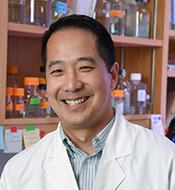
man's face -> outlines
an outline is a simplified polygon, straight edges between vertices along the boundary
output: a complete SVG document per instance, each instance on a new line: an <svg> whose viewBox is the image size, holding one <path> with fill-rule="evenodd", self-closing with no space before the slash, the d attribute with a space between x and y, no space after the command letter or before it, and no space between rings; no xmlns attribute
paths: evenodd
<svg viewBox="0 0 175 190"><path fill-rule="evenodd" d="M82 128L89 126L94 127L102 124L111 118L113 113L111 103L111 97L112 75L107 70L104 62L97 51L95 36L89 32L81 29L63 29L51 35L47 45L47 63L46 67L47 89L50 104L61 121L63 127Z"/></svg>

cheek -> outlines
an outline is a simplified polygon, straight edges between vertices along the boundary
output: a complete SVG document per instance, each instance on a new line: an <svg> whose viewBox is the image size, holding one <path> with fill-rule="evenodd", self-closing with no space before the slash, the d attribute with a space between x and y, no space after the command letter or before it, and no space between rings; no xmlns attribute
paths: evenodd
<svg viewBox="0 0 175 190"><path fill-rule="evenodd" d="M107 73L102 75L101 72L100 74L96 74L96 76L94 77L90 77L88 78L89 84L90 84L92 89L95 91L97 92L95 93L101 93L101 95L108 94L106 93L111 93L111 78L109 74Z"/></svg>
<svg viewBox="0 0 175 190"><path fill-rule="evenodd" d="M48 77L47 80L47 92L48 96L52 96L50 97L56 96L57 91L58 93L59 87L59 82L56 80L52 78Z"/></svg>

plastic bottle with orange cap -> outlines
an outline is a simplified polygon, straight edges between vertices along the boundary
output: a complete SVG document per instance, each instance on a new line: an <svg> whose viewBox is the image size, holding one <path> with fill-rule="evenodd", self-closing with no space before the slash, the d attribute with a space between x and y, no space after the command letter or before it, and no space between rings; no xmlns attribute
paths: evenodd
<svg viewBox="0 0 175 190"><path fill-rule="evenodd" d="M13 96L14 112L14 118L24 118L25 116L25 110L24 95L24 88L13 88Z"/></svg>
<svg viewBox="0 0 175 190"><path fill-rule="evenodd" d="M112 100L113 107L115 107L119 112L124 113L124 91L120 89L116 89L112 91L113 101Z"/></svg>
<svg viewBox="0 0 175 190"><path fill-rule="evenodd" d="M6 90L6 118L12 118L13 116L13 88L11 87L7 87Z"/></svg>
<svg viewBox="0 0 175 190"><path fill-rule="evenodd" d="M39 78L35 77L25 77L24 80L25 97L25 103L26 117L32 118L35 117L39 117L40 115L40 104L39 87Z"/></svg>
<svg viewBox="0 0 175 190"><path fill-rule="evenodd" d="M7 69L7 87L18 87L19 86L18 71L18 67L16 66L8 66Z"/></svg>

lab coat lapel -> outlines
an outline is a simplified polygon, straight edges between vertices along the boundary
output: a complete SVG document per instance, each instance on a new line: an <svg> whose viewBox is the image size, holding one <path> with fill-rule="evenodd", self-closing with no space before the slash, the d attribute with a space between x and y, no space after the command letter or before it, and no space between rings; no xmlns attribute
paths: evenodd
<svg viewBox="0 0 175 190"><path fill-rule="evenodd" d="M126 176L126 175L122 169L117 161L118 160L113 159L112 161L109 159L107 160L100 164L102 165L98 167L100 167L96 177L93 190L105 190L109 189L112 190L116 190L117 187L125 180Z"/></svg>
<svg viewBox="0 0 175 190"><path fill-rule="evenodd" d="M64 146L59 136L59 128L58 126L57 132L52 143L50 144L47 155L45 159L43 164L44 172L44 178L45 183L44 186L44 190L48 190L65 189L78 190L77 184L76 182L69 158L67 154L66 148Z"/></svg>
<svg viewBox="0 0 175 190"><path fill-rule="evenodd" d="M125 180L127 176L127 174L124 170L120 164L120 162L124 160L122 159L127 159L131 154L132 153L131 146L131 141L126 121L123 116L119 113L116 112L116 118L114 124L108 137L106 141L106 143L99 166L99 168L96 177L93 190L108 190L106 189L114 190L118 189L118 188Z"/></svg>

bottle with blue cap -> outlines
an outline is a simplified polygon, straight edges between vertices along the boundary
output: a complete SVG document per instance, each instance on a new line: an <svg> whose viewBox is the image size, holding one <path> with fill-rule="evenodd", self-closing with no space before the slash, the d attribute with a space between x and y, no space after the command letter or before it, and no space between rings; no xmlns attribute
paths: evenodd
<svg viewBox="0 0 175 190"><path fill-rule="evenodd" d="M58 19L67 15L71 14L72 11L71 10L69 1L65 0L53 0L52 5L52 22L54 22L58 20Z"/></svg>

